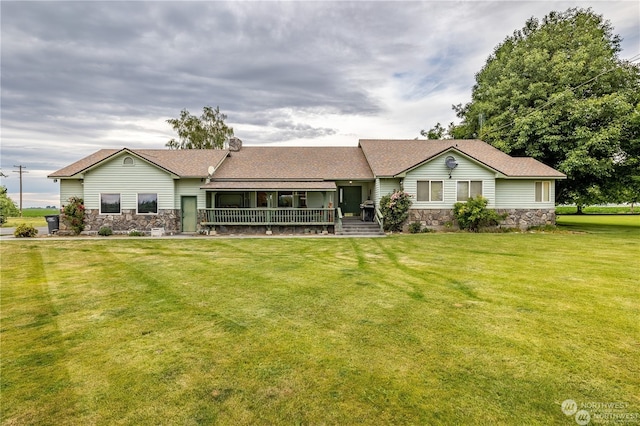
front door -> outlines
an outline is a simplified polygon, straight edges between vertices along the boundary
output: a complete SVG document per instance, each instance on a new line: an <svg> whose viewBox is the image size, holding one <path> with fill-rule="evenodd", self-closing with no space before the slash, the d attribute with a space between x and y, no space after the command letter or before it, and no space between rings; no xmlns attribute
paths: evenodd
<svg viewBox="0 0 640 426"><path fill-rule="evenodd" d="M182 196L181 199L181 209L182 215L181 219L182 225L182 232L196 232L197 222L197 197L193 196Z"/></svg>
<svg viewBox="0 0 640 426"><path fill-rule="evenodd" d="M343 214L350 214L359 215L361 211L360 210L360 205L362 202L362 187L358 186L345 186L343 187L339 187L339 206L341 209Z"/></svg>

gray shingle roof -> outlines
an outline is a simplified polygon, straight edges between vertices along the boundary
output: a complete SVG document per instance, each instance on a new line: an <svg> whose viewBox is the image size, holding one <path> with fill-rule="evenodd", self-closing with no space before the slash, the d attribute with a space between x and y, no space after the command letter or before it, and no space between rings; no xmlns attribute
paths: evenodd
<svg viewBox="0 0 640 426"><path fill-rule="evenodd" d="M50 178L55 178L70 177L81 172L102 161L120 150L110 149L102 149L67 166L47 176Z"/></svg>
<svg viewBox="0 0 640 426"><path fill-rule="evenodd" d="M240 151L231 153L215 173L214 180L232 180L236 179L259 180L296 180L300 181L319 180L370 180L374 177L361 149L357 147L243 147Z"/></svg>
<svg viewBox="0 0 640 426"><path fill-rule="evenodd" d="M53 173L48 176L50 178L59 178L70 177L83 172L95 165L105 160L122 152L129 152L142 158L180 177L200 177L207 176L209 166L217 167L229 152L225 150L179 150L157 149L125 149L120 150L106 149L100 150L76 162Z"/></svg>
<svg viewBox="0 0 640 426"><path fill-rule="evenodd" d="M484 142L476 140L373 140L360 140L359 147L244 147L237 153L224 150L112 149L103 149L49 175L50 178L74 177L109 158L125 152L129 152L179 177L207 177L209 165L216 167L212 182L249 181L280 181L305 182L331 180L371 180L376 176L383 177L396 176L421 164L450 149L456 150L508 177L529 177L566 178L564 174L532 158L512 157Z"/></svg>
<svg viewBox="0 0 640 426"><path fill-rule="evenodd" d="M362 149L367 160L376 176L396 176L409 170L450 149L454 149L499 172L508 177L536 177L565 178L565 175L550 167L532 158L526 157L512 157L507 154L480 140L374 140L368 139L359 141L359 145Z"/></svg>
<svg viewBox="0 0 640 426"><path fill-rule="evenodd" d="M335 191L337 188L335 182L329 181L286 181L282 180L276 181L256 181L242 180L240 181L213 181L202 186L201 189L218 190L259 190L263 191L278 190L294 190L303 191L312 190L310 191L324 190Z"/></svg>

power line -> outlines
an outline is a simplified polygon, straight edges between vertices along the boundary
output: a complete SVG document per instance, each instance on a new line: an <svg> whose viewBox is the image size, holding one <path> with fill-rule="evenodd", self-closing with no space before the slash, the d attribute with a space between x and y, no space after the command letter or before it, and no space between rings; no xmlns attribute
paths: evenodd
<svg viewBox="0 0 640 426"><path fill-rule="evenodd" d="M18 170L14 170L13 172L19 173L19 189L20 193L19 197L19 216L22 217L23 205L23 193L22 176L24 173L28 173L28 172L24 170L27 166L19 165L12 166L18 168Z"/></svg>

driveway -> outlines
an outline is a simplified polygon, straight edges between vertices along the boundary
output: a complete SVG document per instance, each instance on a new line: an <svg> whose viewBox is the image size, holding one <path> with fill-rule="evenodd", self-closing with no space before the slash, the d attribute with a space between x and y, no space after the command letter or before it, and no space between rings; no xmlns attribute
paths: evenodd
<svg viewBox="0 0 640 426"><path fill-rule="evenodd" d="M0 228L0 236L2 239L6 239L15 238L14 235L15 228L8 227L6 228ZM48 227L36 227L37 231L38 231L38 235L47 235L48 233Z"/></svg>

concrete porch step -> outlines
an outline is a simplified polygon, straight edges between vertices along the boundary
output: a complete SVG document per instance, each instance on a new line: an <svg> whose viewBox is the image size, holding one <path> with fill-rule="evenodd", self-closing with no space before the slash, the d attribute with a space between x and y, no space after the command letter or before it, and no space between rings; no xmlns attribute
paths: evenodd
<svg viewBox="0 0 640 426"><path fill-rule="evenodd" d="M360 236L365 235L385 235L380 229L377 223L373 222L364 222L359 219L346 219L346 217L343 221L343 227L342 232L339 232L338 235L356 235Z"/></svg>

